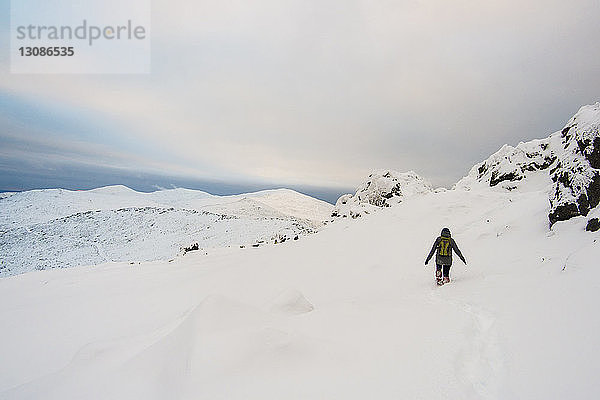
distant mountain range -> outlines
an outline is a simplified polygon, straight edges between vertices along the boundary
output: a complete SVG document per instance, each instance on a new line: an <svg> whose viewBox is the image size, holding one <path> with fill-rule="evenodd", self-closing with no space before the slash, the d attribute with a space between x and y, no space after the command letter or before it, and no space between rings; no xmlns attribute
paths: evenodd
<svg viewBox="0 0 600 400"><path fill-rule="evenodd" d="M71 191L60 189L51 189L2 194L0 198L0 277L36 270L79 266L121 261L137 262L171 258L184 253L186 248L196 247L203 250L222 247L239 246L249 247L269 243L280 243L317 230L329 216L332 205L291 190L281 189L231 196L217 196L196 190L176 189L146 193L136 192L124 186L111 186L87 191Z"/></svg>

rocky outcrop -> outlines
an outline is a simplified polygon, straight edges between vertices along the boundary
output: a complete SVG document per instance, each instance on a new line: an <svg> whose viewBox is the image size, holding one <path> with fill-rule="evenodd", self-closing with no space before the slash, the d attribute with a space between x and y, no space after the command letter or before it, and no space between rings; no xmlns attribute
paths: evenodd
<svg viewBox="0 0 600 400"><path fill-rule="evenodd" d="M550 224L581 215L585 216L600 203L600 102L593 105L582 107L578 113L571 119L560 133L560 144L562 148L557 149L558 157L550 172L553 183L553 190L550 196L551 209L549 215Z"/></svg>
<svg viewBox="0 0 600 400"><path fill-rule="evenodd" d="M593 232L600 230L600 220L597 218L593 218L589 220L586 226L586 231Z"/></svg>
<svg viewBox="0 0 600 400"><path fill-rule="evenodd" d="M411 171L403 173L389 170L383 170L381 171L375 171L370 174L363 184L360 185L355 194L346 194L341 196L336 203L331 217L352 218L357 218L382 208L389 207L394 204L401 202L404 198L418 194L430 193L433 189L427 181L415 173Z"/></svg>
<svg viewBox="0 0 600 400"><path fill-rule="evenodd" d="M470 187L475 184L484 184L492 187L499 186L506 189L514 189L514 183L523 180L533 172L548 170L552 164L556 161L556 155L552 145L553 139L551 135L549 138L527 142L521 142L515 147L509 145L505 145L486 160L474 166L466 177L462 179L457 183L456 187Z"/></svg>
<svg viewBox="0 0 600 400"><path fill-rule="evenodd" d="M510 190L517 188L521 182L534 175L544 174L551 188L548 195L550 204L548 217L550 225L578 216L585 216L600 203L600 102L580 108L562 130L551 135L547 138L519 144L515 147L506 145L486 160L474 166L466 177L460 180L454 187L468 189L476 185L483 185Z"/></svg>

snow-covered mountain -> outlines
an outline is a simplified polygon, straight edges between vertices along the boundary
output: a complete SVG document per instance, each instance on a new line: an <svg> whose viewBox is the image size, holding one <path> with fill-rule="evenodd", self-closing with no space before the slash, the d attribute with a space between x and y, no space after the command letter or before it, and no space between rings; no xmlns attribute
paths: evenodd
<svg viewBox="0 0 600 400"><path fill-rule="evenodd" d="M223 248L176 258L131 265L126 262L87 267L39 271L0 279L0 398L12 399L358 399L592 399L600 396L600 384L596 375L600 368L600 315L594 311L600 294L596 268L600 257L600 231L588 232L585 228L600 217L600 207L593 206L598 152L598 104L582 108L563 130L543 139L504 148L477 166L451 190L434 190L415 174L374 173L344 205L357 207L363 218L339 218L303 240L252 249ZM109 188L82 196L101 211L91 213L73 197L63 203L47 196L78 196L49 190L44 201L24 202L15 196L37 196L31 192L4 196L0 204L12 206L20 221L31 228L64 218L74 218L73 227L84 226L92 214L105 221L135 220L138 207L154 217L184 221L223 211L253 224L276 215L317 225L331 214L331 207L281 191L223 199L181 190L174 198L167 192L136 194L121 188ZM469 266L455 260L449 285L435 286L432 263L423 268L425 258L442 227L449 227ZM576 205L577 211L561 217L561 206ZM548 219L554 213L559 216L549 228ZM281 201L292 195L297 201ZM368 215L360 210L378 210Z"/></svg>
<svg viewBox="0 0 600 400"><path fill-rule="evenodd" d="M234 196L215 196L204 192L185 189L164 190L151 193L140 193L123 186L112 186L88 191L40 190L6 194L0 200L0 277L36 270L98 264L111 261L139 262L173 258L184 249L197 243L200 249L247 246L263 243L277 243L316 231L331 212L331 205L288 189L272 190Z"/></svg>
<svg viewBox="0 0 600 400"><path fill-rule="evenodd" d="M336 218L341 217L343 218L350 217L354 219L382 208L388 207L401 202L405 199L415 195L420 195L428 193L433 190L429 182L412 171L402 173L390 170L380 170L372 172L362 184L358 188L355 194L348 194L342 195L337 201L331 216Z"/></svg>
<svg viewBox="0 0 600 400"><path fill-rule="evenodd" d="M510 190L535 182L538 187L547 186L550 209L548 215L550 224L566 220L580 215L585 216L600 203L600 102L591 105L584 106L569 120L564 128L544 139L521 143L515 147L506 145L486 160L472 168L468 175L457 183L456 188L469 188L478 183Z"/></svg>

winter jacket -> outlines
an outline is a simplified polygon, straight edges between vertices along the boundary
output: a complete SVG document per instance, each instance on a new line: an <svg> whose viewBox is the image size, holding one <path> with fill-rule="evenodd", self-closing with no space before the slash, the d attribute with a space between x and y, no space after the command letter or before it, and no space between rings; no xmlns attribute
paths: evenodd
<svg viewBox="0 0 600 400"><path fill-rule="evenodd" d="M436 265L452 265L452 251L456 252L459 258L466 264L466 262L455 241L450 237L446 237L450 242L450 248L447 252L447 255L441 255L441 248L440 244L442 240L442 236L439 236L435 241L431 250L426 260L426 264L427 264L437 249L436 260Z"/></svg>

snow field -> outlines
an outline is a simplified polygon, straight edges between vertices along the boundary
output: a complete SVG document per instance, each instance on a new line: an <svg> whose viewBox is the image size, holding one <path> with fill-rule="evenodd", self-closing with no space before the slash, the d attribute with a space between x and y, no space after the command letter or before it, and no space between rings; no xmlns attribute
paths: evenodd
<svg viewBox="0 0 600 400"><path fill-rule="evenodd" d="M599 286L594 266L600 255L597 235L584 231L585 217L557 223L550 231L547 223L548 199L546 190L508 191L473 188L441 192L406 198L401 204L357 220L341 220L302 240L271 247L214 250L207 257L192 253L171 263L158 261L133 265L119 263L31 273L0 280L0 318L4 323L0 339L0 398L197 399L362 399L366 398L457 399L593 399L600 391L596 373L600 368L598 338L600 318L594 310ZM422 265L432 243L443 226L449 226L468 263L467 268L455 257L451 284L436 288L433 277L433 263Z"/></svg>

